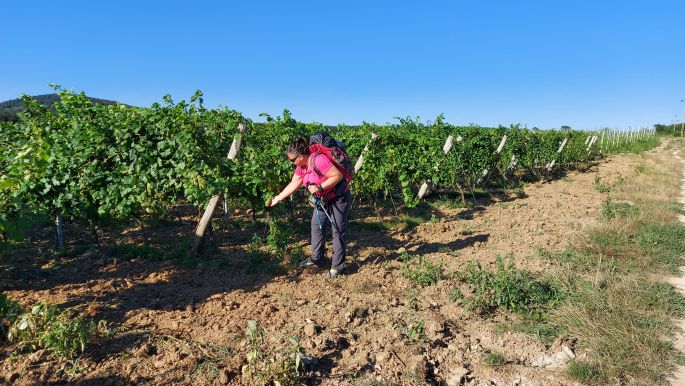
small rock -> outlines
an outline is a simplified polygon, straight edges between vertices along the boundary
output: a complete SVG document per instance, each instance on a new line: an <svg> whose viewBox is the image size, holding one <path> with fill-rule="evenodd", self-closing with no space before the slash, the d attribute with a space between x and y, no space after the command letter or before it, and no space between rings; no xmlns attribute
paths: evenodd
<svg viewBox="0 0 685 386"><path fill-rule="evenodd" d="M390 358L390 353L387 351L381 351L375 355L375 361L378 363L382 363L387 362Z"/></svg>
<svg viewBox="0 0 685 386"><path fill-rule="evenodd" d="M185 308L186 312L191 313L192 313L196 310L195 309L193 304L188 304Z"/></svg>
<svg viewBox="0 0 685 386"><path fill-rule="evenodd" d="M315 336L319 333L320 329L320 327L315 324L311 323L309 323L304 326L304 332L306 336L311 337Z"/></svg>
<svg viewBox="0 0 685 386"><path fill-rule="evenodd" d="M426 334L429 339L434 340L440 339L443 337L445 328L443 324L437 321L431 321L427 324L426 329Z"/></svg>
<svg viewBox="0 0 685 386"><path fill-rule="evenodd" d="M351 323L353 320L353 314L351 312L347 312L344 316L344 319L347 324Z"/></svg>
<svg viewBox="0 0 685 386"><path fill-rule="evenodd" d="M42 360L46 357L47 351L45 350L40 350L33 353L28 356L29 362L30 362L34 364L44 361Z"/></svg>
<svg viewBox="0 0 685 386"><path fill-rule="evenodd" d="M565 345L563 346L562 347L562 351L564 351L571 360L576 358L576 356L575 354L570 347L569 347Z"/></svg>
<svg viewBox="0 0 685 386"><path fill-rule="evenodd" d="M156 353L156 347L152 346L147 343L144 343L134 354L135 356L140 357L145 357L149 356L157 354Z"/></svg>
<svg viewBox="0 0 685 386"><path fill-rule="evenodd" d="M408 361L407 366L408 364L408 369L418 376L418 377L425 380L426 374L427 362L425 357L422 355L415 355Z"/></svg>
<svg viewBox="0 0 685 386"><path fill-rule="evenodd" d="M471 372L468 369L462 366L457 367L450 370L447 376L446 381L447 386L457 386L462 384L462 380Z"/></svg>
<svg viewBox="0 0 685 386"><path fill-rule="evenodd" d="M531 364L533 367L537 367L558 368L563 366L571 360L575 358L575 355L571 349L566 346L562 346L561 350L551 355L548 355L544 353L541 354L533 360Z"/></svg>
<svg viewBox="0 0 685 386"><path fill-rule="evenodd" d="M368 358L368 352L364 351L362 351L354 355L354 356L351 361L354 368L360 369L367 365L369 361Z"/></svg>
<svg viewBox="0 0 685 386"><path fill-rule="evenodd" d="M228 384L230 380L228 370L224 370L222 371L221 371L219 376L218 378L218 382L223 385Z"/></svg>
<svg viewBox="0 0 685 386"><path fill-rule="evenodd" d="M307 304L308 303L307 300L301 299L296 301L297 306L303 306Z"/></svg>
<svg viewBox="0 0 685 386"><path fill-rule="evenodd" d="M389 305L392 307L395 307L399 306L400 302L399 304L399 300L398 298L394 298L390 301Z"/></svg>

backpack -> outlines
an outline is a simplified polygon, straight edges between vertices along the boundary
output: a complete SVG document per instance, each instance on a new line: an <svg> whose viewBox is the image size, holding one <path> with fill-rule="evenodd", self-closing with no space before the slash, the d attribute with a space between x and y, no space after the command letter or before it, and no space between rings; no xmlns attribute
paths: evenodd
<svg viewBox="0 0 685 386"><path fill-rule="evenodd" d="M351 182L353 174L353 168L351 164L350 159L342 142L332 137L327 133L323 132L314 133L310 138L310 153L312 157L322 154L326 156L342 174L347 183ZM313 162L314 170L321 178L323 175L316 167L315 162Z"/></svg>

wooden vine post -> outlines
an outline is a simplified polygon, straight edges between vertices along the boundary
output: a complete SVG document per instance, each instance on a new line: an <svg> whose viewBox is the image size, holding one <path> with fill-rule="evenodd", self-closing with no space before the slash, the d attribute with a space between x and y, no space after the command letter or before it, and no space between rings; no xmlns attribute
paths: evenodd
<svg viewBox="0 0 685 386"><path fill-rule="evenodd" d="M207 227L211 227L211 220L217 205L223 194L212 197L209 202L197 227L195 233L195 239L192 248L193 252L198 252L205 239ZM242 136L246 130L246 126L242 123L238 123L238 134L234 137L228 156L229 160L234 161L238 154L241 146Z"/></svg>
<svg viewBox="0 0 685 386"><path fill-rule="evenodd" d="M63 225L63 221L62 217L59 213L56 217L55 223L56 227L56 232L55 247L60 251L64 251L64 240Z"/></svg>

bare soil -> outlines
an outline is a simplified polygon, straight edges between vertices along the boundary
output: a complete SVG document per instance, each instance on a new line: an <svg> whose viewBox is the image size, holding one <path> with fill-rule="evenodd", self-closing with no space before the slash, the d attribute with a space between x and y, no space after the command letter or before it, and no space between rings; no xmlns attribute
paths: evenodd
<svg viewBox="0 0 685 386"><path fill-rule="evenodd" d="M50 228L33 229L26 244L3 259L0 280L8 295L26 305L43 301L78 310L81 314L108 321L115 333L92 344L80 361L80 371L72 375L59 371L64 363L40 353L8 358L9 346L0 347L0 376L19 385L50 383L101 384L241 384L241 366L246 363L245 332L247 320L256 320L266 328L267 342L273 347L288 346L288 336L298 336L311 362L305 375L308 384L339 385L377 379L389 384L467 384L572 385L563 365L540 365L540 359L574 347L562 337L548 348L537 339L520 332L503 331L499 326L516 321L518 317L504 312L482 318L451 301L451 273L462 270L468 261L479 261L483 267L493 268L497 256L513 255L517 266L543 276L548 266L540 251L559 252L578 234L597 222L604 197L594 186L598 171L602 183L610 184L633 173L640 159L637 155L612 156L584 172L573 172L553 181L528 184L521 192L480 197L472 208L455 209L435 205L424 223L403 229L378 230L358 224L350 226L348 275L326 282L321 271L293 269L282 275L247 275L229 261L243 258L253 231L250 227L215 231L214 244L228 265L205 263L188 268L176 263L139 258L128 260L106 254L104 248L89 248L60 257L52 253ZM147 239L152 247L167 251L193 233L195 216L170 224L162 224L145 229L101 229L102 245ZM399 257L402 248L443 266L447 277L434 286L418 288L401 275ZM409 342L401 328L411 317L424 320L426 341ZM395 219L392 209L381 216L357 213L353 221L368 223ZM503 353L504 365L492 366L484 362L489 352ZM86 231L67 228L74 240L91 238ZM299 233L299 243L306 245L308 235Z"/></svg>

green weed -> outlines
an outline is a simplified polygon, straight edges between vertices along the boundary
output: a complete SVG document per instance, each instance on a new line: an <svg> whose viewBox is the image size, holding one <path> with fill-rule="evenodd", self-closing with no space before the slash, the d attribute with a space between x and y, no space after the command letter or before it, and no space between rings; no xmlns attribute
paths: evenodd
<svg viewBox="0 0 685 386"><path fill-rule="evenodd" d="M60 310L56 306L42 303L35 306L28 310L22 309L5 298L1 301L5 304L3 318L9 325L7 332L7 339L17 345L17 349L21 352L29 352L41 349L47 349L51 354L70 359L74 359L84 351L87 343L91 337L97 333L98 328L94 322L80 317L74 317Z"/></svg>
<svg viewBox="0 0 685 386"><path fill-rule="evenodd" d="M418 300L418 291L416 288L412 288L408 290L407 301L408 299L408 306L410 309L417 310L419 309Z"/></svg>
<svg viewBox="0 0 685 386"><path fill-rule="evenodd" d="M599 171L597 171L595 175L594 186L595 190L596 190L601 193L609 193L611 190L610 186L607 185L601 182Z"/></svg>
<svg viewBox="0 0 685 386"><path fill-rule="evenodd" d="M450 293L450 300L453 302L457 303L461 303L464 299L464 295L463 294L459 288L453 288Z"/></svg>
<svg viewBox="0 0 685 386"><path fill-rule="evenodd" d="M394 322L394 328L401 333L408 342L413 343L418 343L427 342L428 340L425 334L425 321L421 319L415 315L411 312L405 313L410 316L408 320L399 320Z"/></svg>
<svg viewBox="0 0 685 386"><path fill-rule="evenodd" d="M568 372L570 377L585 384L595 385L604 384L607 380L599 368L588 363L583 361L578 360L574 360L569 363L568 368Z"/></svg>
<svg viewBox="0 0 685 386"><path fill-rule="evenodd" d="M467 309L483 314L490 313L499 308L528 315L537 315L557 304L561 298L561 294L558 289L549 282L536 280L527 272L517 270L512 258L508 263L499 255L496 260L497 268L495 272L482 269L479 264L469 263L466 271L462 276L462 280L467 283L472 292L472 296L465 298Z"/></svg>
<svg viewBox="0 0 685 386"><path fill-rule="evenodd" d="M617 203L610 200L606 200L602 207L602 215L605 219L622 218L628 217L632 214L637 213L637 209L632 205L627 203L621 202Z"/></svg>
<svg viewBox="0 0 685 386"><path fill-rule="evenodd" d="M268 223L269 230L266 239L266 245L268 249L282 257L287 253L288 247L290 245L293 235L292 230L284 224L272 221Z"/></svg>
<svg viewBox="0 0 685 386"><path fill-rule="evenodd" d="M660 263L668 267L671 273L678 274L680 265L683 265L683 257L685 254L685 227L676 223L672 224L654 223L651 222L642 224L639 229L636 239L640 247L643 252L652 256Z"/></svg>
<svg viewBox="0 0 685 386"><path fill-rule="evenodd" d="M402 276L408 279L415 284L423 287L437 284L437 282L443 278L443 269L441 265L432 264L422 256L419 256L418 261L413 258L405 259L401 269Z"/></svg>
<svg viewBox="0 0 685 386"><path fill-rule="evenodd" d="M271 350L265 346L265 330L254 321L250 320L247 327L246 334L247 357L248 364L242 367L242 375L244 380L250 384L261 385L279 384L280 385L298 385L302 383L302 371L304 368L304 361L305 353L297 338L291 337L289 339L290 346Z"/></svg>
<svg viewBox="0 0 685 386"><path fill-rule="evenodd" d="M543 318L524 318L520 321L503 323L496 325L495 331L500 333L508 331L515 332L521 332L532 337L537 339L549 348L557 337L566 331L564 328Z"/></svg>
<svg viewBox="0 0 685 386"><path fill-rule="evenodd" d="M501 366L505 364L505 359L504 355L496 351L492 351L484 355L484 361L488 366L495 367Z"/></svg>

